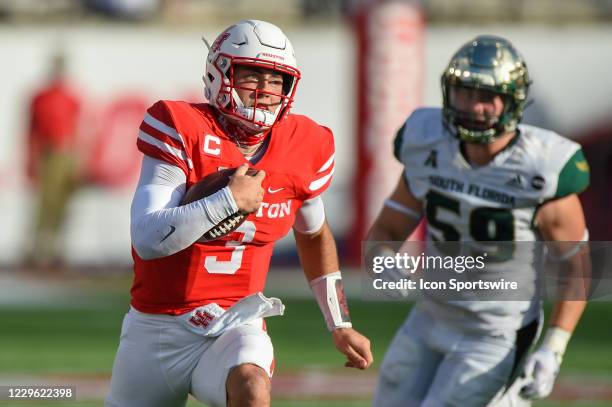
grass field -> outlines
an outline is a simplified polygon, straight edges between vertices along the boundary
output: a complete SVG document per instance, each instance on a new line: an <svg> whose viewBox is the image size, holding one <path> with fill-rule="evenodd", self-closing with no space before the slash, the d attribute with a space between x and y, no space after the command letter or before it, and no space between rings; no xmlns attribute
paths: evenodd
<svg viewBox="0 0 612 407"><path fill-rule="evenodd" d="M76 284L79 288L73 294L67 293L64 299L46 304L38 302L3 306L0 310L0 384L8 384L6 380L33 377L88 379L103 382L102 392L110 374L122 318L128 306L127 285L122 282L108 282L104 280ZM311 376L325 373L331 376L345 374L347 370L342 367L343 357L335 351L316 304L312 299L285 299L286 309L285 317L268 318L268 329L274 343L277 363L275 377L285 377L305 372ZM572 341L564 362L561 379L566 381L612 383L612 332L607 322L612 311L612 303L593 303L589 307ZM354 324L372 340L376 369L392 336L409 311L408 306L396 303L366 303L353 299L350 303ZM296 407L316 406L327 407L369 406L366 396L351 400L321 397L317 394L293 396L283 393L274 402L275 406ZM556 400L536 404L545 407L589 406L594 407L612 405L612 401L611 400L571 401ZM65 404L71 406L102 406L101 400L87 400ZM349 372L358 379L364 377L362 372ZM364 375L373 381L375 371ZM31 405L39 407L46 403L40 402ZM348 385L345 394L352 394ZM55 407L63 404L47 403ZM30 404L16 403L22 407ZM190 401L190 407L198 404Z"/></svg>

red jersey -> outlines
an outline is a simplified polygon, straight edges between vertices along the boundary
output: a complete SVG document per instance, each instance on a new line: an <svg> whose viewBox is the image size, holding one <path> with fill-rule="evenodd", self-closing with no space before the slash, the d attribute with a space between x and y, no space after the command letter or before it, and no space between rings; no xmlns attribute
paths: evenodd
<svg viewBox="0 0 612 407"><path fill-rule="evenodd" d="M218 240L205 243L195 243L182 251L166 257L143 261L133 249L135 277L131 292L133 306L140 311L149 313L180 314L202 305L213 302L227 308L246 296L263 290L274 243L288 233L294 223L296 212L304 201L320 195L329 185L334 171L334 149L333 136L330 130L301 115L290 115L271 130L269 143L263 157L252 168L265 170L266 176L262 183L265 193L262 205L256 213L250 214L245 222L234 232ZM190 104L185 102L161 101L149 108L140 128L137 146L144 154L180 167L186 174L187 189L205 176L222 168L232 168L248 162L216 119L216 112L209 104Z"/></svg>
<svg viewBox="0 0 612 407"><path fill-rule="evenodd" d="M55 149L59 149L72 143L76 134L77 127L80 108L80 102L76 95L66 85L61 82L54 82L53 84L45 88L35 95L32 101L31 108L31 136L38 139L41 142Z"/></svg>
<svg viewBox="0 0 612 407"><path fill-rule="evenodd" d="M38 181L41 156L45 151L66 151L72 147L76 138L80 111L80 100L70 89L67 85L60 81L56 81L39 91L32 99L30 109L30 125L26 161L26 171L29 178Z"/></svg>

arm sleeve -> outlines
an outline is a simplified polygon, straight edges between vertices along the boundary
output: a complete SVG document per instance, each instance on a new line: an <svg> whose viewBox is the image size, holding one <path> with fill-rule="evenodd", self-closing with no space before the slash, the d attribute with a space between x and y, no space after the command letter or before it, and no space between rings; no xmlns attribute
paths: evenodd
<svg viewBox="0 0 612 407"><path fill-rule="evenodd" d="M177 130L176 125L168 105L163 101L159 101L148 109L140 126L137 142L137 147L144 154L180 168L187 175L193 167L193 164L188 152L185 139Z"/></svg>
<svg viewBox="0 0 612 407"><path fill-rule="evenodd" d="M313 234L320 230L325 221L325 214L323 202L321 197L318 196L309 200L305 201L296 214L296 218L293 226L294 230L303 234Z"/></svg>
<svg viewBox="0 0 612 407"><path fill-rule="evenodd" d="M182 169L166 162L145 155L143 159L140 178L134 196L131 207L131 221L130 228L132 244L137 254L145 260L168 256L185 249L196 241L207 231L226 217L236 212L238 208L228 187L222 189L214 194L202 199L183 206L179 206L186 189L186 178Z"/></svg>

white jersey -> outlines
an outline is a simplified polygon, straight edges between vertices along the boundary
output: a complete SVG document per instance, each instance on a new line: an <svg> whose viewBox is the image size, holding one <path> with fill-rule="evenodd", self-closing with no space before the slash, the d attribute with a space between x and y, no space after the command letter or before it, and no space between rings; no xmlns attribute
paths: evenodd
<svg viewBox="0 0 612 407"><path fill-rule="evenodd" d="M588 186L589 172L580 145L553 132L527 125L520 125L517 135L504 150L498 153L488 165L476 167L469 164L461 152L460 141L444 127L440 108L425 108L414 111L400 130L395 143L395 155L405 165L405 179L413 195L422 201L428 224L427 235L429 253L438 252L443 247L436 242L456 241L465 242L463 246L486 247L487 242L508 242L499 253L499 258L486 262L486 273L521 270L531 275L527 279L535 280L536 261L542 257L533 251L522 253L522 248L532 249L538 246L511 242L533 242L539 240L534 220L538 207L546 201L582 191ZM508 326L519 328L533 319L538 310L535 292L530 301L444 301L431 297L424 299L427 310L457 322L487 328ZM475 300L473 295L464 300Z"/></svg>

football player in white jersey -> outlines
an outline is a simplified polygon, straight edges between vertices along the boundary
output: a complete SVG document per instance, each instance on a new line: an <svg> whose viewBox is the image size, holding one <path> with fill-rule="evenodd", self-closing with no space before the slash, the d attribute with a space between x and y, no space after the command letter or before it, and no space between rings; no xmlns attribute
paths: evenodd
<svg viewBox="0 0 612 407"><path fill-rule="evenodd" d="M520 123L531 81L523 58L507 40L492 36L480 36L461 47L451 59L442 76L443 108L423 108L413 112L399 131L395 144L395 154L405 167L395 190L387 200L368 236L368 242L404 241L415 229L423 217L427 220L427 251L434 254L445 241L457 241L467 245L482 242L531 242L542 241L553 242L549 254L571 271L580 268L588 237L582 208L578 196L589 184L589 169L579 145L553 132ZM513 301L448 300L426 295L419 299L406 321L397 333L383 360L373 406L444 406L529 405L532 399L547 397L551 392L568 342L585 306L584 297L557 299L539 346L526 357L526 353L536 339L541 321L541 302L534 294L529 298ZM535 248L531 255L513 260L530 265L539 259ZM488 265L488 269L513 270L512 264L501 262ZM527 268L535 276L536 267ZM511 382L521 372L522 378Z"/></svg>

